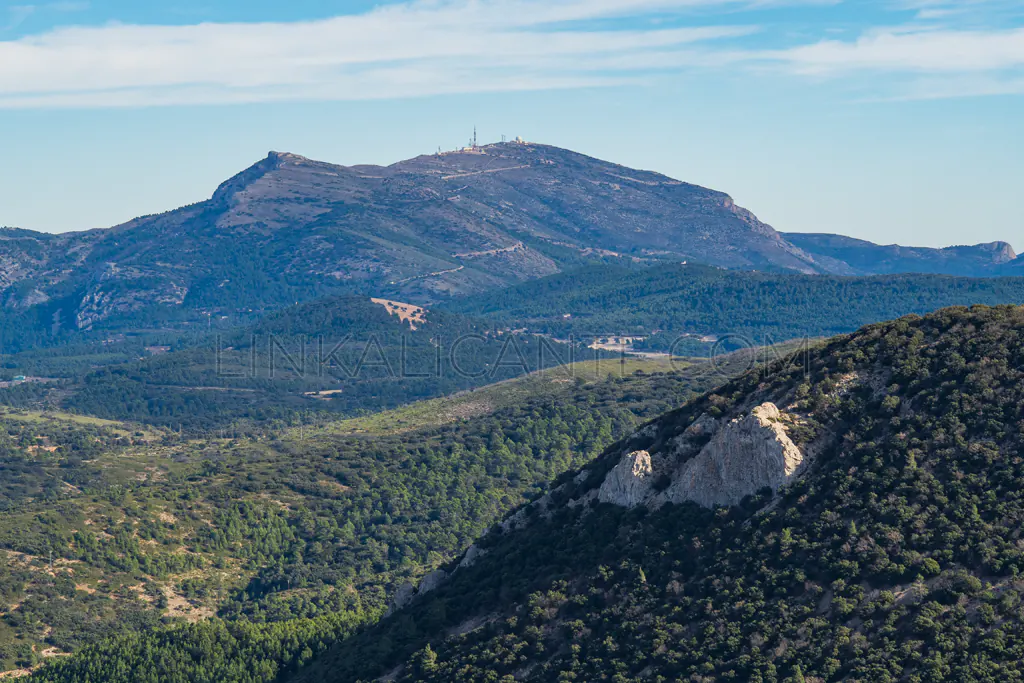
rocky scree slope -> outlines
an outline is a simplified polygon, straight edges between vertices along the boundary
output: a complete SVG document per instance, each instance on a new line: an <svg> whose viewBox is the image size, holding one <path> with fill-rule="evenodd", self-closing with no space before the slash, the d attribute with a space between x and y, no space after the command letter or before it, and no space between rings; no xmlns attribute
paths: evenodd
<svg viewBox="0 0 1024 683"><path fill-rule="evenodd" d="M476 543L469 553L379 624L341 643L298 676L297 680L356 681L382 676L399 681L731 680L742 681L980 681L1024 678L1024 541L1024 406L1024 308L953 308L872 326L738 379L654 421L609 449L594 463L555 482L550 492L522 508Z"/></svg>

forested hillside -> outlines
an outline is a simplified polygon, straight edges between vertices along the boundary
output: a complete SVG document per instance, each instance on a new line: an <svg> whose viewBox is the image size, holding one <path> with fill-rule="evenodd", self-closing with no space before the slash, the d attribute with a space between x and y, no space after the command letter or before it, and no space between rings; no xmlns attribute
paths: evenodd
<svg viewBox="0 0 1024 683"><path fill-rule="evenodd" d="M976 306L878 324L746 374L627 435L641 420L673 407L720 376L698 365L674 374L631 374L621 379L575 380L552 371L526 380L536 387L509 403L511 383L449 400L446 410L401 409L386 419L366 418L290 432L271 442L177 442L170 434L158 463L126 439L115 467L96 467L88 504L64 490L86 519L69 524L40 511L45 499L24 498L11 529L35 518L38 531L6 540L43 568L52 549L55 565L98 578L68 595L94 601L133 605L131 593L165 595L179 619L220 615L187 627L144 629L113 622L76 656L52 659L32 676L35 681L370 681L384 674L408 681L718 680L761 681L835 680L924 681L1016 679L1024 652L1024 616L1017 577L1024 563L1016 538L1024 515L1024 474L1018 456L1024 443L1024 308ZM778 406L772 433L802 458L777 495L766 486L715 509L680 498L681 471L766 405ZM71 642L64 626L23 619L19 604L6 628L21 628L8 660L24 667L40 660L41 647ZM405 607L378 621L397 584L437 567ZM621 465L642 453L654 464L648 479L634 460L632 480ZM8 592L35 595L47 582L17 583ZM191 570L167 563L185 548ZM135 607L141 616L161 613L144 600ZM733 357L733 372L752 358ZM67 601L56 593L39 606Z"/></svg>
<svg viewBox="0 0 1024 683"><path fill-rule="evenodd" d="M428 309L361 296L330 297L281 309L239 328L124 334L99 343L79 343L0 356L0 381L24 374L52 380L0 389L0 403L21 408L70 410L109 419L139 421L199 435L208 430L252 435L326 415L369 412L501 381L544 367L601 354L584 346L609 334L631 336L631 350L697 356L803 338L816 338L851 331L861 325L956 304L1024 303L1024 278L975 279L933 275L898 275L856 278L730 271L708 266L675 264L652 267L593 266ZM574 336L575 347L559 342Z"/></svg>
<svg viewBox="0 0 1024 683"><path fill-rule="evenodd" d="M238 438L183 439L173 432L65 415L14 411L1 416L5 468L0 503L0 663L6 669L56 663L43 679L89 680L272 681L279 668L309 658L356 623L379 615L397 586L453 558L497 520L564 471L584 464L637 425L757 361L741 354L715 366L693 365L671 373L669 365L635 361L580 364L460 395L358 419L298 427L261 440ZM55 657L111 636L117 639L90 654L59 661Z"/></svg>
<svg viewBox="0 0 1024 683"><path fill-rule="evenodd" d="M1018 578L1024 567L1020 538L1024 509L1024 308L976 306L877 324L813 350L807 364L787 360L750 373L651 423L576 473L565 473L551 490L478 541L471 561L447 565L450 577L415 598L411 605L343 642L290 680L352 682L389 674L395 681L835 681L992 681L1024 678L1024 590ZM786 448L788 482L776 496L767 486L729 505L711 508L685 500L689 463L720 457L722 441L742 432ZM790 471L790 454L804 461Z"/></svg>
<svg viewBox="0 0 1024 683"><path fill-rule="evenodd" d="M780 273L737 272L699 265L681 265L677 263L653 268L589 267L537 280L508 289L467 298L446 305L451 310L562 337L570 336L635 335L650 337L635 344L634 348L696 354L713 349L699 338L710 335L723 338L721 345L730 348L808 337L813 338L850 332L864 325L913 313L922 314L953 305L1024 303L1024 278L973 279L938 275L893 275L870 277L810 276Z"/></svg>
<svg viewBox="0 0 1024 683"><path fill-rule="evenodd" d="M554 370L476 390L537 368L567 357L566 346L510 330L525 325L558 337L568 325L609 325L631 305L635 320L745 321L742 334L790 337L798 320L821 332L850 316L880 314L888 305L925 309L949 298L1016 300L1022 281L935 277L815 278L682 266L663 270L590 268L574 276L581 313L561 318L570 278L541 280L500 300L467 302L465 308L488 319L359 297L330 298L281 310L250 326L169 348L133 347L130 340L65 356L13 355L6 361L68 369L68 380L19 384L3 391L9 409L0 417L4 474L0 509L0 662L46 681L188 681L369 680L393 669L401 680L639 680L652 675L730 679L984 680L983 671L1013 672L1017 629L1016 491L1024 486L1013 455L1021 446L1022 313L1018 307L958 309L876 325L733 382L615 444L638 426L778 352L760 350L702 364L669 359L585 362L592 374ZM704 447L685 432L696 422L726 423L772 401L807 465L773 503L769 491L752 491L740 504L712 510L665 497L677 489L670 469L655 470L642 503L623 507L596 498L625 450L650 452L656 467L678 442ZM377 623L403 582L427 580L409 606ZM473 339L459 358L444 352L446 339ZM495 524L530 497L539 500L503 526ZM325 374L310 372L322 360L319 339L332 354ZM440 394L447 397L379 413L374 411ZM471 562L459 556L475 542Z"/></svg>
<svg viewBox="0 0 1024 683"><path fill-rule="evenodd" d="M528 335L505 334L486 323L465 316L363 297L331 297L274 311L252 325L158 346L129 341L116 344L68 349L73 355L23 353L6 357L8 377L27 373L66 373L46 383L26 383L0 390L0 402L18 408L54 408L115 420L138 421L199 435L209 430L234 434L259 434L298 422L371 412L506 380L546 367L601 356L595 352ZM416 312L412 319L397 306Z"/></svg>

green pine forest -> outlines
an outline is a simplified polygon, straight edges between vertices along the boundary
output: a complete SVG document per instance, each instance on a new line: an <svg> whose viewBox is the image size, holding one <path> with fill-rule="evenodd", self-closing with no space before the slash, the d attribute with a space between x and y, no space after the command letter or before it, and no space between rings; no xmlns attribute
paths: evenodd
<svg viewBox="0 0 1024 683"><path fill-rule="evenodd" d="M603 361L552 370L512 382L367 417L282 428L262 437L190 437L171 430L60 413L10 409L0 416L4 468L0 496L0 661L6 669L30 668L104 639L135 641L156 630L167 643L182 643L179 624L212 639L240 639L237 657L248 660L259 646L253 638L314 639L328 643L355 623L380 615L397 585L451 559L493 523L561 473L584 464L637 425L761 359L741 353L713 367L700 363L678 367L639 361ZM199 669L209 668L210 680L272 680L279 658L264 652L259 672L238 669L238 678L223 678L239 661L181 662L182 680L193 680ZM172 656L192 658L184 649Z"/></svg>
<svg viewBox="0 0 1024 683"><path fill-rule="evenodd" d="M80 335L45 333L39 320L4 312L0 322L0 669L45 682L290 683L375 681L674 681L1024 681L1024 613L1021 606L1024 416L1024 308L1024 278L978 279L925 275L842 277L727 271L707 266L658 263L650 268L623 262L590 266L498 291L432 302L412 326L362 296L333 296L200 326L154 311ZM703 413L729 419L754 397L799 406L791 437L817 454L804 477L776 497L765 490L734 507L709 510L690 504L628 510L605 504L567 505L599 484L625 446L655 451ZM389 610L395 592L442 567L452 576L402 610ZM634 355L586 348L592 337L632 335ZM519 509L530 523L507 533L498 524ZM485 552L473 565L455 570L471 543ZM554 513L537 515L529 502L553 495Z"/></svg>
<svg viewBox="0 0 1024 683"><path fill-rule="evenodd" d="M669 351L679 355L696 355L781 342L790 339L827 337L853 331L865 325L913 313L924 314L947 306L983 304L1024 304L1024 278L981 279L922 274L845 277L726 270L703 265L670 263L652 267L597 265L454 301L447 306L454 311L561 338L576 337L586 339L608 335L639 335L647 338L633 346L638 350ZM719 338L718 344L699 341L708 335Z"/></svg>
<svg viewBox="0 0 1024 683"><path fill-rule="evenodd" d="M813 350L808 364L784 360L743 376L665 416L583 468L583 476L562 475L551 513L531 515L527 527L506 533L494 528L478 544L487 554L406 609L338 644L294 681L369 681L391 670L398 681L911 681L915 682L1020 680L1024 675L1024 550L1020 541L1024 495L1024 308L958 308L876 325ZM801 445L819 444L815 461L804 477L773 501L770 491L747 497L740 506L710 510L691 503L629 510L608 504L566 505L598 484L625 448L658 451L700 415L728 416L753 397L793 404L804 418L791 432Z"/></svg>

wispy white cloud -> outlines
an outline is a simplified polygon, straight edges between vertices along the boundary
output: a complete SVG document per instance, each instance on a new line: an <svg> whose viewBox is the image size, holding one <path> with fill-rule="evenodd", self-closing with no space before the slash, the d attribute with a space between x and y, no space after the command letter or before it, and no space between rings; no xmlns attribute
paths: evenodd
<svg viewBox="0 0 1024 683"><path fill-rule="evenodd" d="M0 44L0 107L94 106L261 101L285 99L356 99L470 91L592 86L623 82L625 68L613 77L596 73L589 60L635 59L647 52L746 35L754 29L734 26L679 27L597 31L572 29L575 22L680 10L710 4L737 4L728 0L578 0L544 3L538 0L463 0L456 2L425 1L388 6L368 13L309 22L162 26L113 25L89 28L67 28Z"/></svg>
<svg viewBox="0 0 1024 683"><path fill-rule="evenodd" d="M83 11L89 8L89 3L77 0L59 0L59 1L41 4L17 4L9 5L6 9L7 16L6 20L0 20L0 31L11 31L19 27L30 17L40 12L70 13Z"/></svg>
<svg viewBox="0 0 1024 683"><path fill-rule="evenodd" d="M900 91L884 99L891 100L928 100L1005 95L1024 95L1024 76L1015 75L995 76L984 74L971 74L937 78L931 77L919 78L905 85Z"/></svg>
<svg viewBox="0 0 1024 683"><path fill-rule="evenodd" d="M776 50L746 48L740 39L759 32L759 27L735 25L684 26L681 22L642 22L635 19L715 6L732 9L786 4L786 0L546 0L421 0L384 7L367 13L306 22L159 26L114 25L60 29L0 44L0 108L138 106L409 97L454 93L607 86L637 83L685 69L766 68L794 75L837 78L856 73L887 73L933 79L942 74L964 75L960 94L1011 92L1024 76L1024 29L965 30L921 25L872 30L849 40L826 39ZM904 8L940 11L955 3L936 0L899 0ZM629 29L583 29L580 22L630 18ZM939 89L909 82L908 90L938 96ZM828 4L834 0L788 0L789 4Z"/></svg>
<svg viewBox="0 0 1024 683"><path fill-rule="evenodd" d="M870 31L852 41L823 40L814 44L761 54L763 58L797 75L828 79L858 78L870 84L865 96L870 99L901 100L922 100L1024 94L1024 29L954 30L914 26Z"/></svg>
<svg viewBox="0 0 1024 683"><path fill-rule="evenodd" d="M12 5L7 8L7 17L6 22L0 25L4 30L12 30L22 24L28 17L32 15L36 8L34 5Z"/></svg>
<svg viewBox="0 0 1024 683"><path fill-rule="evenodd" d="M991 24L995 21L1013 16L1021 16L1024 9L1019 0L892 0L894 8L916 12L917 19L921 21L942 22L954 21Z"/></svg>
<svg viewBox="0 0 1024 683"><path fill-rule="evenodd" d="M829 40L766 55L786 62L798 71L805 73L819 74L865 70L892 72L938 72L957 73L985 71L989 72L1024 67L1024 28L1011 30L971 31L931 30L870 32L854 41L846 42Z"/></svg>

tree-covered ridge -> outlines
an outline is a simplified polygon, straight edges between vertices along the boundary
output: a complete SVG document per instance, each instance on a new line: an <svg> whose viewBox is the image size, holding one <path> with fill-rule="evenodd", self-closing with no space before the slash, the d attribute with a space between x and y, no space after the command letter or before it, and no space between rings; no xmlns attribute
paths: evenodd
<svg viewBox="0 0 1024 683"><path fill-rule="evenodd" d="M11 558L0 572L0 662L5 668L33 666L44 660L43 651L70 652L112 636L114 640L88 655L61 664L69 681L124 652L110 670L113 681L152 656L176 670L191 671L192 637L218 639L221 626L195 626L195 630L148 640L149 632L162 625L220 617L230 624L285 623L280 633L289 633L293 619L321 620L338 613L371 617L382 611L393 588L455 557L489 526L565 470L580 466L637 425L720 381L723 374L740 372L753 358L735 356L716 368L694 365L676 372L654 372L664 366L649 362L585 364L570 371L556 369L521 380L364 419L294 427L261 439L233 438L186 439L168 431L141 431L101 422L87 455L64 447L31 459L34 489L13 479L6 486L18 503L0 514L0 554ZM201 665L208 673L240 665L237 681L250 680L247 665L227 658ZM18 413L9 417L15 426L34 414Z"/></svg>
<svg viewBox="0 0 1024 683"><path fill-rule="evenodd" d="M808 364L782 362L747 375L662 418L627 441L613 445L580 476L562 476L550 515L532 513L525 528L505 533L495 528L477 544L486 553L409 607L345 641L296 677L302 681L368 681L400 664L392 675L399 681L912 681L916 682L1021 680L1024 676L1024 589L1019 580L1024 564L1020 539L1024 502L1024 308L950 308L929 316L873 325L812 352ZM566 505L597 485L626 449L646 449L655 454L703 414L729 417L769 399L801 416L789 434L815 457L805 475L774 499L764 492L732 508L705 509L690 503L629 510L608 504Z"/></svg>
<svg viewBox="0 0 1024 683"><path fill-rule="evenodd" d="M79 676L89 681L131 681L135 683L222 683L229 680L244 683L272 683L306 664L368 617L359 611L327 615L312 619L297 619L282 623L258 624L212 620L175 629L130 632L113 639L102 648L91 649L76 659L56 662L32 676L31 680L60 681Z"/></svg>
<svg viewBox="0 0 1024 683"><path fill-rule="evenodd" d="M252 325L166 345L147 347L138 341L122 343L123 360L95 363L88 348L78 350L88 356L84 363L51 359L45 367L70 373L61 382L26 384L0 390L0 402L19 407L53 407L114 420L137 421L195 434L214 429L234 433L259 433L309 418L310 414L358 415L517 377L542 368L601 355L585 348L572 348L545 338L496 332L490 324L444 311L426 311L422 323L411 325L367 297L344 296L327 298L274 311ZM22 365L40 371L40 361L30 352L9 357L9 373L28 372Z"/></svg>
<svg viewBox="0 0 1024 683"><path fill-rule="evenodd" d="M695 354L701 347L697 339L679 340L682 335L734 335L739 338L724 341L733 347L847 333L862 326L910 314L922 314L953 305L1024 303L1024 278L976 279L936 275L890 275L867 277L806 276L789 273L736 272L698 265L675 264L633 269L611 266L595 266L548 277L504 290L482 294L446 304L451 310L488 318L499 323L562 337L617 334L650 336L636 347Z"/></svg>

